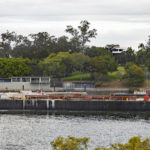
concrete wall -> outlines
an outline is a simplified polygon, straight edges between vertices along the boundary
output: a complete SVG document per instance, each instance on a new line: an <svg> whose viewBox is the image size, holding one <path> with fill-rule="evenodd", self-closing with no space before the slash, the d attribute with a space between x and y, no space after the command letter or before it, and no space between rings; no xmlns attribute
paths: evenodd
<svg viewBox="0 0 150 150"><path fill-rule="evenodd" d="M0 89L6 89L7 88L13 90L21 90L23 87L24 85L24 89L27 90L35 90L40 89L45 90L50 89L50 84L39 84L41 85L37 84L32 84L28 82L0 82Z"/></svg>
<svg viewBox="0 0 150 150"><path fill-rule="evenodd" d="M47 100L24 100L26 101L18 100L0 100L0 110L37 110L56 111L97 111L150 111L150 102L144 102L128 101L130 102L122 101L61 101L55 100L57 101L51 100L53 101Z"/></svg>

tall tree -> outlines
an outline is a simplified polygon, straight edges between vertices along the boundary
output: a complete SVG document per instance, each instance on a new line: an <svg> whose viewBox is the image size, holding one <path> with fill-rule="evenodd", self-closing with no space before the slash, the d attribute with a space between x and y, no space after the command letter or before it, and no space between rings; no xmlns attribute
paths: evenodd
<svg viewBox="0 0 150 150"><path fill-rule="evenodd" d="M90 23L86 20L84 20L80 22L80 24L77 29L71 26L72 25L67 26L66 32L71 34L72 36L72 38L70 40L72 44L73 48L75 48L77 52L80 51L82 51L84 54L85 50L85 45L88 41L89 43L91 38L95 38L97 34L97 30L95 29L90 30Z"/></svg>
<svg viewBox="0 0 150 150"><path fill-rule="evenodd" d="M130 63L131 64L127 64L125 68L126 69L126 73L124 77L125 78L127 79L127 85L132 87L136 87L141 86L144 82L144 71L138 66L134 64Z"/></svg>
<svg viewBox="0 0 150 150"><path fill-rule="evenodd" d="M88 68L89 68L90 58L87 56L81 53L73 53L71 57L73 64L73 71L76 72L85 72L83 73L87 72Z"/></svg>
<svg viewBox="0 0 150 150"><path fill-rule="evenodd" d="M126 62L135 62L135 58L136 58L134 51L132 48L133 47L128 47L126 51L125 52L125 56Z"/></svg>
<svg viewBox="0 0 150 150"><path fill-rule="evenodd" d="M47 57L49 54L55 52L56 40L57 39L53 36L51 36L46 32L40 32L36 34L30 34L30 36L32 39L33 40L32 45L32 49L34 58L38 58L39 59Z"/></svg>
<svg viewBox="0 0 150 150"><path fill-rule="evenodd" d="M53 77L54 78L59 78L64 77L71 73L72 71L72 65L71 60L72 62L70 54L67 52L61 52L57 54L55 53L51 54L46 58L39 63L40 67L43 71L43 75L49 75Z"/></svg>
<svg viewBox="0 0 150 150"><path fill-rule="evenodd" d="M109 50L102 47L96 47L92 46L92 47L86 49L85 54L89 56L90 57L102 56L109 55L111 56L112 54Z"/></svg>
<svg viewBox="0 0 150 150"><path fill-rule="evenodd" d="M2 40L1 44L0 53L0 57L7 58L9 58L10 55L12 50L12 42L14 44L16 40L16 34L17 33L13 32L6 31L6 32L1 34L1 42Z"/></svg>
<svg viewBox="0 0 150 150"><path fill-rule="evenodd" d="M57 38L56 47L57 47L55 53L57 52L61 52L59 51L64 52L71 52L71 46L69 40L68 42L68 37L64 36L60 36L62 37Z"/></svg>

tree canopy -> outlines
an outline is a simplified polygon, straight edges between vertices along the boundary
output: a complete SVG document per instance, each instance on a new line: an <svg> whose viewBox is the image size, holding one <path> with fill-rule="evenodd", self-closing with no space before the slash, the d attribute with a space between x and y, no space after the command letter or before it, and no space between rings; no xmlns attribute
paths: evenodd
<svg viewBox="0 0 150 150"><path fill-rule="evenodd" d="M89 27L90 29L90 23L86 20L84 20L80 22L80 24L77 29L71 26L72 25L67 26L67 29L65 30L66 32L71 34L72 36L71 40L69 41L71 41L73 45L72 44L74 51L75 49L79 52L80 51L84 53L85 51L85 45L88 41L89 43L91 38L95 38L97 34L97 30L95 29L91 29L90 31Z"/></svg>
<svg viewBox="0 0 150 150"><path fill-rule="evenodd" d="M144 81L144 71L138 66L134 64L127 64L126 67L126 72L125 77L127 80L127 84L130 86L135 87L143 85Z"/></svg>
<svg viewBox="0 0 150 150"><path fill-rule="evenodd" d="M30 63L31 65L31 61L28 59L16 58L18 59L12 58L7 59L5 58L0 58L0 76L3 77L21 76L26 76L30 75L31 70Z"/></svg>
<svg viewBox="0 0 150 150"><path fill-rule="evenodd" d="M104 47L89 46L87 42L90 42L92 38L96 38L97 34L97 29L91 29L91 24L86 20L82 20L77 28L70 25L67 26L65 31L71 35L69 36L63 35L59 37L52 35L47 32L40 32L32 34L27 35L23 35L8 31L1 33L0 38L0 77L21 76L50 76L58 78L68 77L68 76L80 74L88 74L91 76L91 80L95 79L98 80L102 80L102 76L108 76L108 73L116 71L118 66L125 67L127 63L131 62L132 64L130 67L126 68L126 76L124 76L128 82L128 86L141 86L144 80L143 70L146 76L150 70L150 36L146 44L140 43L137 52L132 47L128 47L127 50L119 54L114 55L110 50ZM122 77L118 79L123 80Z"/></svg>

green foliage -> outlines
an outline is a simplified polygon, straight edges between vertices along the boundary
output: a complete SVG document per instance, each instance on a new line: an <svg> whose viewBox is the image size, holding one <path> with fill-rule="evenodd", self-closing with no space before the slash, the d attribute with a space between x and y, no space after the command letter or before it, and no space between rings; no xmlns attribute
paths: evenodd
<svg viewBox="0 0 150 150"><path fill-rule="evenodd" d="M113 59L109 56L105 55L107 56L100 56L91 58L91 60L90 64L91 68L90 67L91 71L90 69L91 72L96 72L104 74L107 74L108 70L109 71L111 72L116 70L117 69L117 65L114 60L115 59Z"/></svg>
<svg viewBox="0 0 150 150"><path fill-rule="evenodd" d="M68 138L59 137L55 140L51 142L51 147L52 145L53 150L84 150L88 149L88 143L90 139L85 137L83 138L77 138L69 136L68 137ZM150 138L147 138L143 140L138 136L136 137L134 137L130 138L128 142L124 144L120 143L112 144L108 147L107 148L103 147L98 147L93 150L149 150L150 148Z"/></svg>
<svg viewBox="0 0 150 150"><path fill-rule="evenodd" d="M89 67L90 59L91 58L81 53L73 53L71 56L71 58L73 66L73 71L75 72L79 71L77 72L87 72Z"/></svg>
<svg viewBox="0 0 150 150"><path fill-rule="evenodd" d="M107 70L110 72L116 71L117 69L117 65L118 67L117 62L116 64L114 57L113 59L110 55L106 55L102 57L106 60L105 61L107 68Z"/></svg>
<svg viewBox="0 0 150 150"><path fill-rule="evenodd" d="M112 72L108 72L108 77L112 79L119 79L119 77L117 73L115 72L110 73Z"/></svg>
<svg viewBox="0 0 150 150"><path fill-rule="evenodd" d="M90 47L92 48L87 48L86 52L84 53L90 57L103 56L109 55L110 56L113 54L108 50L102 47Z"/></svg>
<svg viewBox="0 0 150 150"><path fill-rule="evenodd" d="M124 67L120 66L116 69L123 75L125 72L125 71Z"/></svg>
<svg viewBox="0 0 150 150"><path fill-rule="evenodd" d="M67 52L61 52L57 54L55 54L53 53L46 58L42 61L39 64L40 67L43 71L43 75L48 75L50 76L59 78L64 77L70 73L72 72L72 64L71 55Z"/></svg>
<svg viewBox="0 0 150 150"><path fill-rule="evenodd" d="M125 65L125 69L128 69L130 66L135 65L133 62L127 62Z"/></svg>
<svg viewBox="0 0 150 150"><path fill-rule="evenodd" d="M136 56L134 50L133 51L132 47L128 47L126 51L125 52L125 56L126 62L135 62Z"/></svg>
<svg viewBox="0 0 150 150"><path fill-rule="evenodd" d="M86 150L88 147L89 138L77 138L69 136L67 137L69 138L58 137L55 141L51 142L52 149L55 150Z"/></svg>
<svg viewBox="0 0 150 150"><path fill-rule="evenodd" d="M41 70L43 70L43 75L49 75L53 77L58 77L58 78L70 76L73 72L79 72L79 74L88 73L96 74L96 76L93 75L94 78L97 77L102 74L102 75L107 74L108 70L111 71L115 71L117 67L117 65L115 62L115 60L108 55L104 56L92 57L91 59L89 56L85 55L82 53L73 53L71 54L67 52L61 52L57 53L53 53L39 63ZM90 78L90 76L84 75L83 77L81 76L76 76L68 78L66 79L69 80L75 80L79 79L80 80L81 78L84 79Z"/></svg>
<svg viewBox="0 0 150 150"><path fill-rule="evenodd" d="M39 64L39 60L35 59L32 59L31 62L31 74L29 75L34 76L42 76L42 74L43 76L42 71L39 65L37 64Z"/></svg>
<svg viewBox="0 0 150 150"><path fill-rule="evenodd" d="M91 68L90 67L90 72L94 73L95 72L101 73L102 74L106 74L108 70L107 71L107 66L106 62L104 58L99 56L100 57L95 57L91 58L90 66Z"/></svg>
<svg viewBox="0 0 150 150"><path fill-rule="evenodd" d="M143 68L141 68L134 64L127 64L125 68L126 68L126 74L124 76L125 79L127 79L127 85L132 87L136 87L141 86L144 82L144 73L142 69Z"/></svg>
<svg viewBox="0 0 150 150"><path fill-rule="evenodd" d="M136 56L136 60L137 64L142 64L140 65L145 64L146 58L146 51L142 49L138 51Z"/></svg>
<svg viewBox="0 0 150 150"><path fill-rule="evenodd" d="M31 66L30 68L31 62L29 59L17 58L10 58L8 59L4 58L0 58L0 75L1 77L5 77L6 79L6 77L19 76L27 76L29 75L31 71Z"/></svg>
<svg viewBox="0 0 150 150"><path fill-rule="evenodd" d="M117 69L117 71L112 72L108 72L108 76L112 79L122 79L123 75L124 77L125 71L124 67L119 66Z"/></svg>
<svg viewBox="0 0 150 150"><path fill-rule="evenodd" d="M114 57L117 63L121 65L124 65L128 62L134 62L135 64L136 60L136 54L134 50L130 47L128 47L128 49L120 54L114 55Z"/></svg>
<svg viewBox="0 0 150 150"><path fill-rule="evenodd" d="M0 52L0 57L7 58L9 58L10 55L12 50L11 43L15 41L16 40L17 40L15 32L12 32L6 31L6 33L2 33L1 36L1 40L0 49L1 47Z"/></svg>
<svg viewBox="0 0 150 150"><path fill-rule="evenodd" d="M72 47L73 49L72 50L76 52L83 52L84 54L85 50L85 45L88 41L89 43L91 38L95 38L97 34L97 30L95 29L89 30L90 26L90 23L86 20L84 20L80 22L80 24L77 29L71 26L72 25L67 26L67 29L65 30L66 32L71 34L72 38L70 39L70 43L71 42L73 47Z"/></svg>
<svg viewBox="0 0 150 150"><path fill-rule="evenodd" d="M113 144L108 148L95 148L95 150L149 150L150 148L150 139L148 138L147 138L143 140L142 141L140 137L133 137L129 139L128 143L123 144L121 143Z"/></svg>
<svg viewBox="0 0 150 150"><path fill-rule="evenodd" d="M149 72L150 70L150 58L148 58L146 62L146 67L147 65Z"/></svg>
<svg viewBox="0 0 150 150"><path fill-rule="evenodd" d="M96 83L97 88L98 86L102 86L101 85L104 80L103 79L105 76L106 75L98 72L95 72L91 73L91 79L95 81Z"/></svg>
<svg viewBox="0 0 150 150"><path fill-rule="evenodd" d="M35 34L30 34L27 36L19 35L14 32L5 31L5 33L1 33L0 40L0 58L8 58L12 57L19 58L15 60L12 58L9 60L0 60L1 65L0 72L1 77L34 75L43 76L41 75L62 78L62 77L71 76L75 72L86 73L90 73L94 80L99 80L107 74L110 78L115 79L121 79L122 75L123 75L121 71L117 70L116 71L118 64L124 66L127 62L131 62L133 64L137 64L140 66L144 66L144 70L146 71L146 66L150 72L150 36L146 45L142 43L138 46L139 50L136 52L130 47L125 51L120 54L112 55L109 49L102 47L94 47L96 46L89 47L85 44L91 41L91 39L96 37L97 33L95 29L90 30L90 24L87 20L83 20L77 28L75 28L69 25L66 29L66 32L70 34L72 37L62 36L57 38L53 36L46 32L39 32ZM127 73L125 77L128 81L129 86L138 86L142 85L143 80L143 76L136 78L141 78L139 82L133 76L131 81L128 79L132 77ZM29 58L31 61L24 59L24 62L19 60L23 58ZM13 67L15 63L16 67ZM129 68L125 71L130 70ZM23 71L22 66L24 69ZM16 63L19 62L19 64Z"/></svg>
<svg viewBox="0 0 150 150"><path fill-rule="evenodd" d="M84 80L88 80L91 79L91 74L87 73L83 73L85 74L81 74L70 76L62 79L65 81L71 81L82 80L80 79Z"/></svg>
<svg viewBox="0 0 150 150"><path fill-rule="evenodd" d="M90 63L89 72L91 73L91 77L94 81L99 82L101 82L102 81L104 76L107 75L108 71L112 71L116 70L117 66L117 65L114 60L115 59L113 59L108 55L104 56L102 56L92 57L90 61Z"/></svg>

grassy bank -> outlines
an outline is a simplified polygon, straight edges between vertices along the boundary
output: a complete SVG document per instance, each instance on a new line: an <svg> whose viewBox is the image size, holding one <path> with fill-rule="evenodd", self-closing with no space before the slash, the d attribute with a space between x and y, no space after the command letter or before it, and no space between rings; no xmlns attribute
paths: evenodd
<svg viewBox="0 0 150 150"><path fill-rule="evenodd" d="M75 81L86 80L90 80L91 76L90 73L86 73L84 74L79 74L71 76L70 76L62 79L65 81Z"/></svg>
<svg viewBox="0 0 150 150"><path fill-rule="evenodd" d="M125 68L121 66L120 65L117 69L117 71L112 72L108 72L107 77L108 75L108 82L106 79L104 82L104 79L100 87L98 88L129 88L125 85L125 81L123 80L122 79L122 78L125 73ZM73 75L62 79L65 81L78 81L82 80L83 81L92 79L91 78L91 77L90 73L81 73L83 74L77 73L79 74ZM140 87L142 88L150 88L150 79L146 79L143 85L143 86Z"/></svg>
<svg viewBox="0 0 150 150"><path fill-rule="evenodd" d="M121 79L125 73L125 71L124 67L121 67L121 66L117 68L117 71L112 72L108 72L108 74L109 78L114 79Z"/></svg>
<svg viewBox="0 0 150 150"><path fill-rule="evenodd" d="M67 77L63 78L64 81L71 81L86 80L90 80L91 78L91 77L90 73L81 73ZM121 79L124 74L125 74L125 70L124 67L119 67L118 66L117 71L112 72L108 72L108 74L107 74L110 79Z"/></svg>

